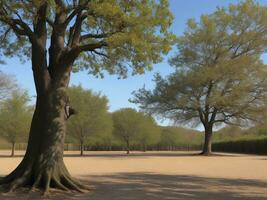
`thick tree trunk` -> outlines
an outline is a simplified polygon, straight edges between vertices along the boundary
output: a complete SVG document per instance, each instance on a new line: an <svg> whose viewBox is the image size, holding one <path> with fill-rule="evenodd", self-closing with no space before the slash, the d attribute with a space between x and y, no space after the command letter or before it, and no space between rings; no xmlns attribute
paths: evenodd
<svg viewBox="0 0 267 200"><path fill-rule="evenodd" d="M9 192L19 187L27 186L33 188L42 188L46 194L51 186L52 187L67 190L73 190L82 191L85 187L71 177L63 161L63 157L65 133L66 127L65 123L68 117L66 114L66 86L62 87L54 87L47 91L47 93L41 95L37 95L37 99L36 106L31 125L26 153L22 161L16 169L7 176L3 178L0 182Z"/></svg>
<svg viewBox="0 0 267 200"><path fill-rule="evenodd" d="M50 38L49 59L47 58L47 32L46 22L48 6L47 1L43 1L36 10L33 22L34 23L32 32L27 25L19 28L25 29L24 35L26 34L32 46L31 52L33 73L37 96L35 112L34 113L30 130L27 149L23 159L16 169L0 181L0 185L10 191L14 190L18 187L28 186L32 188L43 188L45 193L52 187L64 190L75 190L80 191L85 187L71 177L63 161L63 157L65 133L66 126L65 123L70 113L66 91L74 61L78 56L80 52L71 46L65 47L64 40L66 34L67 26L65 26L66 16L66 12L56 12L52 33ZM77 29L75 40L79 40L81 23L75 25L75 30ZM61 4L60 1L56 1L56 4ZM74 41L72 44L77 44L78 42ZM46 63L49 60L49 64Z"/></svg>
<svg viewBox="0 0 267 200"><path fill-rule="evenodd" d="M205 139L202 153L200 154L204 155L208 155L207 156L212 154L212 136L213 134L212 127L209 127L205 128Z"/></svg>
<svg viewBox="0 0 267 200"><path fill-rule="evenodd" d="M15 153L15 143L13 141L12 143L11 156L12 157L14 157Z"/></svg>

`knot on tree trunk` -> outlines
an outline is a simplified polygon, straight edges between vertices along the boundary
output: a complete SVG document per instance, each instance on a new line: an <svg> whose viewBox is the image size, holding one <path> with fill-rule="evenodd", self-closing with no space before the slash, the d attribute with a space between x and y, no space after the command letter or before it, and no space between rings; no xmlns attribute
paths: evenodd
<svg viewBox="0 0 267 200"><path fill-rule="evenodd" d="M68 119L73 115L77 114L77 111L73 108L70 106L70 101L69 97L65 94L65 108L64 106L65 114L65 118Z"/></svg>
<svg viewBox="0 0 267 200"><path fill-rule="evenodd" d="M66 119L68 119L73 115L77 114L77 112L74 108L70 107L71 106L67 104L65 107L65 113Z"/></svg>

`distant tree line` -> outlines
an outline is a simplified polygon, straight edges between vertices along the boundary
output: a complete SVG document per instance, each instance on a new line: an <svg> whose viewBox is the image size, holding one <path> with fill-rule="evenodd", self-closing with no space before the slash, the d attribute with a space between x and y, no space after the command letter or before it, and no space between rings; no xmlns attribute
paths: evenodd
<svg viewBox="0 0 267 200"><path fill-rule="evenodd" d="M123 108L111 113L108 112L108 99L99 93L95 93L90 90L83 89L81 86L74 86L69 89L69 95L74 109L76 108L80 111L70 119L68 123L67 142L69 144L64 146L68 149L80 149L80 155L83 155L83 150L125 150L129 154L131 150L139 150L143 151L150 150L173 150L179 147L183 139L186 144L186 139L181 136L180 130L175 130L175 128L167 127L163 128L158 125L152 117L142 112L139 112L131 108ZM189 134L185 137L188 137L188 145L186 145L187 150L190 144L195 145L197 144L196 140L200 141L200 134L198 134L194 131L188 130ZM184 133L187 130L183 129ZM191 142L195 140L195 143Z"/></svg>
<svg viewBox="0 0 267 200"><path fill-rule="evenodd" d="M158 126L154 119L149 115L131 108L124 108L111 113L108 110L108 98L100 93L94 93L93 91L85 89L79 85L70 87L68 91L73 108L79 110L68 122L67 127L68 127L65 145L65 150L80 150L80 155L84 155L84 151L93 150L111 150L116 151L123 150L130 154L130 151L165 150L202 150L204 143L203 136L200 131L176 127L164 127ZM2 83L2 88L7 87L12 88L10 93L1 98L0 107L0 137L10 144L12 157L16 147L21 150L26 148L26 144L33 108L30 104L30 98L26 91L15 85L8 84L8 80L12 77L5 76L6 84ZM227 126L214 133L214 150L217 151L252 153L257 153L265 154L267 146L261 140L267 139L267 123L248 129L242 129L235 126Z"/></svg>
<svg viewBox="0 0 267 200"><path fill-rule="evenodd" d="M24 90L18 87L12 80L13 78L4 74L0 72L0 93L2 93L2 97L0 97L0 137L4 138L11 146L11 156L14 156L15 149L17 142L26 142L27 138L33 111L33 107L29 105L30 99L28 93Z"/></svg>
<svg viewBox="0 0 267 200"><path fill-rule="evenodd" d="M80 155L84 155L84 150L125 150L128 154L132 150L146 151L147 150L195 150L200 148L201 136L197 131L187 129L172 127L160 127L151 116L131 108L123 108L112 113L108 112L108 98L99 93L95 93L90 90L84 89L79 85L70 87L68 91L73 108L79 111L68 121L67 128L67 133L65 145L65 150L80 150ZM16 85L13 85L9 95L5 94L0 103L0 136L2 140L8 142L11 147L11 156L14 156L16 144L20 150L25 150L31 118L33 113L33 107L30 103L30 98L27 92ZM8 82L1 87L12 87ZM12 77L5 75L6 80Z"/></svg>

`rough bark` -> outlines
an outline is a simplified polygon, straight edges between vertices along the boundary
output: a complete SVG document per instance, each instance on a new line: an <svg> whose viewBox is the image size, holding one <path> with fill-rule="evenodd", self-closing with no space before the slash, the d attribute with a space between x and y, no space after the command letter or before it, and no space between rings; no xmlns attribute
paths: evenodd
<svg viewBox="0 0 267 200"><path fill-rule="evenodd" d="M208 156L212 154L212 136L213 134L212 127L209 127L205 128L205 139L202 153L200 154L202 155L206 155Z"/></svg>

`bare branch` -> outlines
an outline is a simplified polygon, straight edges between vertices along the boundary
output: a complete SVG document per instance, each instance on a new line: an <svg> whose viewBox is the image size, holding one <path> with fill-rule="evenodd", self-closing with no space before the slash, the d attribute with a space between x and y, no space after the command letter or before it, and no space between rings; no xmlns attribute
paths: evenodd
<svg viewBox="0 0 267 200"><path fill-rule="evenodd" d="M80 41L81 29L83 21L86 19L87 15L81 13L83 12L81 10L77 15L77 16L76 20L74 24L70 29L70 34L68 44L69 47L78 46L78 45Z"/></svg>
<svg viewBox="0 0 267 200"><path fill-rule="evenodd" d="M82 7L79 7L75 9L74 10L66 19L64 23L66 25L68 25L73 18L80 12L82 11Z"/></svg>
<svg viewBox="0 0 267 200"><path fill-rule="evenodd" d="M86 2L82 4L76 5L77 3L76 1L74 2L73 3L74 8L72 6L72 9L74 9L67 18L66 19L64 23L66 27L71 21L71 20L85 9L87 8L89 2L90 2L89 0L87 1Z"/></svg>
<svg viewBox="0 0 267 200"><path fill-rule="evenodd" d="M93 53L98 54L96 55L102 56L108 58L109 58L108 55L105 54L101 52L99 52L95 50L93 50Z"/></svg>
<svg viewBox="0 0 267 200"><path fill-rule="evenodd" d="M5 32L2 38L1 37L1 42L3 42L6 38L8 34L11 30L13 28L8 28Z"/></svg>

